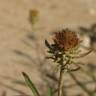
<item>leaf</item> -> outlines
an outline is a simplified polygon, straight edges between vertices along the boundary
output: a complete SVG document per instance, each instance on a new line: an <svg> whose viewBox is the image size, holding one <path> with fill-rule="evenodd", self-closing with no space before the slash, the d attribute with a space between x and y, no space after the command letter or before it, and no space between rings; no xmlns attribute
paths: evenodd
<svg viewBox="0 0 96 96"><path fill-rule="evenodd" d="M53 54L54 52L52 50L50 50L46 52Z"/></svg>
<svg viewBox="0 0 96 96"><path fill-rule="evenodd" d="M47 96L53 96L52 91L52 90L49 86Z"/></svg>
<svg viewBox="0 0 96 96"><path fill-rule="evenodd" d="M22 72L23 75L26 83L31 90L34 95L35 96L40 96L40 95L32 81L30 79L28 75L24 72Z"/></svg>
<svg viewBox="0 0 96 96"><path fill-rule="evenodd" d="M45 40L45 45L50 49L52 49L51 45L49 44L47 40Z"/></svg>

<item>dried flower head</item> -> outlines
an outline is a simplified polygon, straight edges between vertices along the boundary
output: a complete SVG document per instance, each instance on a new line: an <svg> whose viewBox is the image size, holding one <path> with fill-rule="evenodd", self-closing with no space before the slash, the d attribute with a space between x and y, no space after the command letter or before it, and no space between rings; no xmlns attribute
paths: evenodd
<svg viewBox="0 0 96 96"><path fill-rule="evenodd" d="M73 62L73 59L78 58L79 58L83 57L87 55L93 51L94 50L89 48L88 51L89 52L86 52L82 53L81 50L82 52L81 47L82 47L81 44L81 40L75 32L71 31L68 29L64 29L58 32L54 32L53 42L54 41L51 45L47 40L45 40L45 44L48 48L49 49L48 52L49 53L52 55L47 58L52 59L56 62L60 63L62 60L63 58L65 62L66 60L64 59L69 59L67 60L68 62L71 61Z"/></svg>
<svg viewBox="0 0 96 96"><path fill-rule="evenodd" d="M68 50L73 48L77 46L80 42L80 41L76 33L71 31L67 29L63 30L59 32L55 32L54 35L53 39L55 43L58 47L60 49L65 50L63 51L68 51Z"/></svg>
<svg viewBox="0 0 96 96"><path fill-rule="evenodd" d="M39 11L36 9L32 9L31 11L30 9L29 17L29 21L33 24L34 24L38 21Z"/></svg>

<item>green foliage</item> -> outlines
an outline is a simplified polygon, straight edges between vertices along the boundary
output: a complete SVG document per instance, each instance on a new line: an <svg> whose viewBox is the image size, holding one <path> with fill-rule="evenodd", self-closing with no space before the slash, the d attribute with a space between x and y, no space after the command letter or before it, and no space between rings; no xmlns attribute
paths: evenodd
<svg viewBox="0 0 96 96"><path fill-rule="evenodd" d="M52 91L52 90L49 86L47 96L53 96Z"/></svg>
<svg viewBox="0 0 96 96"><path fill-rule="evenodd" d="M24 72L22 72L23 75L26 83L31 90L34 96L40 96L40 95L32 81L30 79L28 75Z"/></svg>
<svg viewBox="0 0 96 96"><path fill-rule="evenodd" d="M33 83L30 79L28 75L24 72L22 72L23 75L26 83L31 90L34 96L40 96L40 95L37 89ZM48 91L46 96L53 96L52 91L52 90L49 86Z"/></svg>

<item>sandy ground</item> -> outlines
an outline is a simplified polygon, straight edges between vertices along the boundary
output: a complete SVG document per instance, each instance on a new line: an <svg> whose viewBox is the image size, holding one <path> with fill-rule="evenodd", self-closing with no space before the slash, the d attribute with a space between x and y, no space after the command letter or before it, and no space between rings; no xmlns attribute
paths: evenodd
<svg viewBox="0 0 96 96"><path fill-rule="evenodd" d="M28 20L28 18L30 10L35 8L40 11L39 16L39 21L37 22L34 34L38 37L41 43L41 47L45 38L48 38L48 33L54 30L67 27L72 28L76 28L79 26L89 26L94 23L96 22L96 1L94 0L0 0L0 96L3 94L1 93L7 91L7 96L16 96L20 94L26 93L31 94L30 90L24 86L16 83L17 82L19 82L19 80L23 80L23 78L21 74L22 71L26 71L33 79L33 82L37 84L37 85L44 81L40 80L40 76L35 64L31 65L31 67L27 67L23 64L21 62L30 62L26 59L25 61L23 60L25 59L19 56L14 53L14 50L20 50L24 52L26 52L35 58L36 57L34 53L35 53L33 49L31 49L24 44L23 40L26 40L26 35L32 33L32 28ZM93 61L93 59L95 63L94 55L92 55L92 60L90 61ZM91 57L90 55L89 58Z"/></svg>

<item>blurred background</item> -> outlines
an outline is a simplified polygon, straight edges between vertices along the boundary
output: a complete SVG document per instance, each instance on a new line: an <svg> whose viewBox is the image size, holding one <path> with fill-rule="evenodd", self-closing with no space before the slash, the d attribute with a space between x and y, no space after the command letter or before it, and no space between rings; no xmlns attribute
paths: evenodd
<svg viewBox="0 0 96 96"><path fill-rule="evenodd" d="M96 44L96 0L0 0L0 96L31 96L31 92L29 88L25 85L24 79L21 73L26 72L30 77L43 96L47 91L47 85L49 85L53 90L55 95L56 95L56 91L58 79L56 75L56 72L54 72L55 68L54 69L52 63L50 60L46 60L45 57L47 52L47 48L46 48L44 43L45 39L49 40L49 42L53 31L61 30L64 28L68 28L80 33L80 34L84 41L84 45L87 47L90 47L94 49L94 52L82 59L81 60L78 64L80 65L80 70L79 70L69 73L64 74L64 96L96 96ZM31 18L30 16L32 15L31 10L38 10L38 22L37 20L35 24L32 24Z"/></svg>

